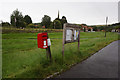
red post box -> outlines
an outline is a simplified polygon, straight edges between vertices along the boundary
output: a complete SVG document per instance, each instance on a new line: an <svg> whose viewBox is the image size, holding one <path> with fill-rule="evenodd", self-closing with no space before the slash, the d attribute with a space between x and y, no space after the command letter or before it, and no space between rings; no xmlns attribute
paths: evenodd
<svg viewBox="0 0 120 80"><path fill-rule="evenodd" d="M47 32L43 32L45 33L38 33L37 38L38 48L40 48L44 49L48 48L48 44L47 39L48 37Z"/></svg>

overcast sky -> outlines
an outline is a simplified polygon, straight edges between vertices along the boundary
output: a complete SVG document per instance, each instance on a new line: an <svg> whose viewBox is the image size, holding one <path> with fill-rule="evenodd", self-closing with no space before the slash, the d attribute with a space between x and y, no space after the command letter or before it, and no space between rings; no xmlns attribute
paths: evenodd
<svg viewBox="0 0 120 80"><path fill-rule="evenodd" d="M84 23L90 25L105 24L105 17L108 16L109 18L108 23L110 24L118 22L118 0L65 0L58 0L60 1L54 0L21 0L1 0L0 5L0 20L4 21L5 22L10 22L10 16L14 10L18 9L21 13L22 11L23 16L25 15L29 15L34 23L41 22L42 17L45 15L46 15L50 16L52 21L56 18L58 14L58 9L60 13L60 18L65 15L69 23L75 23L79 24Z"/></svg>

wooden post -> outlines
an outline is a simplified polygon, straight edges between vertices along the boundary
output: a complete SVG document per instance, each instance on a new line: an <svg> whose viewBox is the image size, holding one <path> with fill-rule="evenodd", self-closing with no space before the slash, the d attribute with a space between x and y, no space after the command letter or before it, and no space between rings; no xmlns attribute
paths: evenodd
<svg viewBox="0 0 120 80"><path fill-rule="evenodd" d="M63 31L63 42L62 55L62 62L63 64L64 52L65 41L65 37L66 33L65 32L66 28L66 24L64 24Z"/></svg>
<svg viewBox="0 0 120 80"><path fill-rule="evenodd" d="M79 28L78 39L78 49L79 51L80 43L80 30Z"/></svg>
<svg viewBox="0 0 120 80"><path fill-rule="evenodd" d="M65 38L66 32L65 34L66 30L66 25L64 23L63 32L63 45L62 52L62 56L64 56L64 50Z"/></svg>

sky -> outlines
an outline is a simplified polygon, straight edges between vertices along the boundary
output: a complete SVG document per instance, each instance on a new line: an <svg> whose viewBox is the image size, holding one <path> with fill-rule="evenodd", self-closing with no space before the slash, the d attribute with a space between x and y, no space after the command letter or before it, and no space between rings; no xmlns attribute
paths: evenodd
<svg viewBox="0 0 120 80"><path fill-rule="evenodd" d="M52 21L56 18L57 18L58 14L58 10L59 10L59 14L61 19L63 15L64 16L66 17L68 22L70 23L81 24L83 23L89 25L104 25L106 20L105 20L108 15L108 24L118 23L118 0L1 0L0 3L0 20L1 20L5 22L10 22L10 16L14 10L18 9L21 13L22 11L23 16L28 15L32 18L33 23L36 23L41 22L43 16L46 15L50 16Z"/></svg>

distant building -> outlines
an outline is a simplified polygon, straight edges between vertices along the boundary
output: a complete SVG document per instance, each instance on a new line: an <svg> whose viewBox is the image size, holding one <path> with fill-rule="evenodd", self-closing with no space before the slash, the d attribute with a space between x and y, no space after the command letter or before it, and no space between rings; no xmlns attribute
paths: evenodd
<svg viewBox="0 0 120 80"><path fill-rule="evenodd" d="M85 32L89 32L87 31L91 32L94 32L92 27L87 27L89 26L82 25L82 26L81 30Z"/></svg>
<svg viewBox="0 0 120 80"><path fill-rule="evenodd" d="M111 32L119 32L120 34L120 29L112 29Z"/></svg>
<svg viewBox="0 0 120 80"><path fill-rule="evenodd" d="M45 26L42 26L42 28L45 28Z"/></svg>
<svg viewBox="0 0 120 80"><path fill-rule="evenodd" d="M92 27L88 27L88 30L90 30L90 32L93 32L93 28Z"/></svg>

